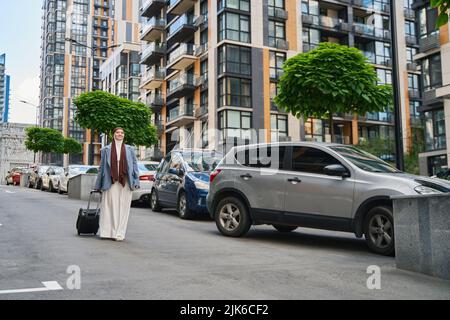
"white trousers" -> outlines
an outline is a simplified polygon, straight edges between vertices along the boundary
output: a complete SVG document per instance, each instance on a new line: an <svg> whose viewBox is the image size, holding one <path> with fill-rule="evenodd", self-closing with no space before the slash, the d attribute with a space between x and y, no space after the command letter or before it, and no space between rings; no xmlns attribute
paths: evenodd
<svg viewBox="0 0 450 320"><path fill-rule="evenodd" d="M110 189L106 191L103 191L101 206L99 228L100 226L100 238L110 238L120 240L125 239L132 198L132 192L127 181L124 188L119 182L114 183Z"/></svg>

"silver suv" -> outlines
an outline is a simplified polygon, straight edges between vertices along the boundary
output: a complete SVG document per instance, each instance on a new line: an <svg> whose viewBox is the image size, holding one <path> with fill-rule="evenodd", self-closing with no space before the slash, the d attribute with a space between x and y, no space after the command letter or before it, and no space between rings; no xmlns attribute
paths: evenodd
<svg viewBox="0 0 450 320"><path fill-rule="evenodd" d="M225 236L240 237L247 233L251 225L266 224L273 225L279 232L289 232L295 230L297 226L355 233L360 238L364 235L369 248L378 254L389 255L394 254L394 232L391 196L442 193L450 192L450 182L443 180L411 175L401 172L378 158L353 146L307 142L290 143L265 144L233 147L210 176L210 189L207 199L208 209L220 232Z"/></svg>

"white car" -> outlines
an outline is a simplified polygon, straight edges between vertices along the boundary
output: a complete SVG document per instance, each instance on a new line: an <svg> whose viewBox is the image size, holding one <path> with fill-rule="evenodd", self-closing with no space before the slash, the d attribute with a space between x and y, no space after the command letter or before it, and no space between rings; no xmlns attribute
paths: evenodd
<svg viewBox="0 0 450 320"><path fill-rule="evenodd" d="M98 172L98 166L75 165L71 165L69 166L64 168L64 171L60 174L59 183L57 188L59 195L63 193L68 192L68 187L69 181L71 178L76 176L80 174L86 174L84 173L93 174L97 174Z"/></svg>
<svg viewBox="0 0 450 320"><path fill-rule="evenodd" d="M59 183L59 179L60 175L64 170L62 167L52 166L50 166L42 177L41 191L42 190L47 190L51 192L56 192L56 187L57 187Z"/></svg>
<svg viewBox="0 0 450 320"><path fill-rule="evenodd" d="M154 179L154 175L159 165L159 162L149 161L138 161L139 176L140 184L140 189L134 190L132 196L132 201L141 201L145 203L149 201L151 191L153 184Z"/></svg>

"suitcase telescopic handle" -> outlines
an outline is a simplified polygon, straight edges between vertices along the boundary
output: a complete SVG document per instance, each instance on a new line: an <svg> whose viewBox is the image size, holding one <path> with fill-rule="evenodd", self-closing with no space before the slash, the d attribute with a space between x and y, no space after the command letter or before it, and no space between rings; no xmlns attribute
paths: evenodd
<svg viewBox="0 0 450 320"><path fill-rule="evenodd" d="M101 200L102 192L99 190L92 190L90 193L89 199L88 202L87 210L91 209L90 208L90 204L92 199L93 194L97 194L96 193L100 194L100 198L97 204L97 206L96 210L98 210L100 206L101 202Z"/></svg>

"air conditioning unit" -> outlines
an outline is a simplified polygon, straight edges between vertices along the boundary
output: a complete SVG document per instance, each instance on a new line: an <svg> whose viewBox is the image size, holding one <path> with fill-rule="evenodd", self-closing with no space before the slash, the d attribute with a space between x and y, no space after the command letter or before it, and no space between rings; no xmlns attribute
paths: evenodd
<svg viewBox="0 0 450 320"><path fill-rule="evenodd" d="M276 46L278 49L287 50L289 49L289 42L285 40L278 39L276 42Z"/></svg>

